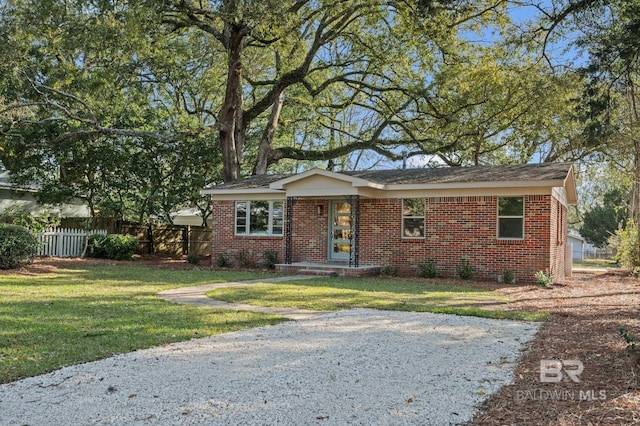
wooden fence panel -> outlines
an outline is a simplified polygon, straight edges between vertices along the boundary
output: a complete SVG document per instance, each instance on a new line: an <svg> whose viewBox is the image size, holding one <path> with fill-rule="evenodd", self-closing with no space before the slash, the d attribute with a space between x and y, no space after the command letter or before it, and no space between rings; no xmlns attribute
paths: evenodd
<svg viewBox="0 0 640 426"><path fill-rule="evenodd" d="M185 244L185 239L186 227L177 225L156 225L152 227L153 245L154 253L170 254L174 255L185 254L186 249Z"/></svg>
<svg viewBox="0 0 640 426"><path fill-rule="evenodd" d="M211 255L212 227L168 225L158 225L148 226L132 223L120 223L119 228L119 233L134 236L138 241L136 253L141 254L161 254L180 255L190 253L207 256ZM42 244L38 256L67 257L79 257L84 250L87 236L94 233L107 234L107 230L94 230L88 231L80 229L62 228L50 228L38 237Z"/></svg>
<svg viewBox="0 0 640 426"><path fill-rule="evenodd" d="M211 256L211 249L212 235L213 227L198 227L190 226L188 230L189 249L189 253L192 253L203 256Z"/></svg>
<svg viewBox="0 0 640 426"><path fill-rule="evenodd" d="M63 228L51 228L37 236L41 243L41 246L38 252L38 256L65 257L78 257L82 255L85 247L87 237L92 234L107 234L106 230L90 230Z"/></svg>

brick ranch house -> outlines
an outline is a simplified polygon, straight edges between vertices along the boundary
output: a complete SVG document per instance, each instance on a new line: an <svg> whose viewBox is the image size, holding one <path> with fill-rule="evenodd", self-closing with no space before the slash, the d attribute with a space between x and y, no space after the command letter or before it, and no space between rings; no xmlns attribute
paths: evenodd
<svg viewBox="0 0 640 426"><path fill-rule="evenodd" d="M518 282L532 282L537 271L548 271L557 280L564 278L567 243L567 207L577 202L573 165L561 163L519 165L456 167L424 169L372 170L340 173L318 169L291 175L268 175L254 176L204 189L203 193L212 195L214 231L212 245L213 258L222 255L230 261L248 257L257 262L266 252L277 253L280 270L328 269L338 274L359 275L378 271L385 266L396 267L401 274L415 274L420 265L432 263L441 276L456 276L456 266L467 260L473 268L478 279L498 280L506 268L514 271Z"/></svg>

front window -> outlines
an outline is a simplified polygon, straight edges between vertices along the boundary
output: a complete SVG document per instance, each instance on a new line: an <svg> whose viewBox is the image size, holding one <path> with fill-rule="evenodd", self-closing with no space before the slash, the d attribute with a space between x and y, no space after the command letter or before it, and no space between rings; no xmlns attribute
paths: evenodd
<svg viewBox="0 0 640 426"><path fill-rule="evenodd" d="M403 199L402 236L405 238L424 238L425 234L425 206L424 199Z"/></svg>
<svg viewBox="0 0 640 426"><path fill-rule="evenodd" d="M498 197L498 239L524 239L524 197Z"/></svg>
<svg viewBox="0 0 640 426"><path fill-rule="evenodd" d="M283 235L283 202L279 201L240 201L235 203L235 229L236 235Z"/></svg>

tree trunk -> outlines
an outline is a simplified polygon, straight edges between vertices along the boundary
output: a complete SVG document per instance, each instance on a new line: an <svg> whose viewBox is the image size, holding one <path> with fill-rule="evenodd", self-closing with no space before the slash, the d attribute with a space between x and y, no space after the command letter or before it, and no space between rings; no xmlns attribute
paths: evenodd
<svg viewBox="0 0 640 426"><path fill-rule="evenodd" d="M241 58L244 40L248 31L244 26L227 24L228 28L225 32L228 36L225 42L228 58L228 74L226 84L225 97L219 115L219 132L222 155L224 175L225 182L239 179L245 140L245 130L242 118L243 111L242 96L242 62Z"/></svg>
<svg viewBox="0 0 640 426"><path fill-rule="evenodd" d="M268 168L271 163L272 157L271 155L272 149L271 150L274 135L278 125L279 116L284 102L284 96L282 92L280 92L277 101L273 104L268 123L264 130L262 135L257 158L253 173L255 175L261 175L266 174Z"/></svg>

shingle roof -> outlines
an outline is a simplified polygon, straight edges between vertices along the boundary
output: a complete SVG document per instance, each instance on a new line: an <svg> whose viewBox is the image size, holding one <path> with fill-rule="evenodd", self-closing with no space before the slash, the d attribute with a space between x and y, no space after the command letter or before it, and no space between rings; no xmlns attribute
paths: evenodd
<svg viewBox="0 0 640 426"><path fill-rule="evenodd" d="M275 174L271 175L258 175L245 178L221 184L217 185L212 185L204 189L254 189L268 187L272 183L281 179L291 176L291 174Z"/></svg>
<svg viewBox="0 0 640 426"><path fill-rule="evenodd" d="M545 163L541 164L508 165L488 166L451 167L423 169L377 170L348 172L344 174L382 184L417 184L440 183L487 182L516 181L538 181L564 179L568 173L571 165L566 163Z"/></svg>
<svg viewBox="0 0 640 426"><path fill-rule="evenodd" d="M544 163L538 164L484 166L454 167L410 169L353 171L340 173L349 176L355 177L379 184L388 185L415 184L435 184L479 182L534 181L562 180L566 178L572 165L568 163ZM293 175L278 174L280 175L264 175L254 176L214 186L208 189L251 189L268 188L270 184Z"/></svg>

